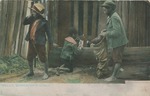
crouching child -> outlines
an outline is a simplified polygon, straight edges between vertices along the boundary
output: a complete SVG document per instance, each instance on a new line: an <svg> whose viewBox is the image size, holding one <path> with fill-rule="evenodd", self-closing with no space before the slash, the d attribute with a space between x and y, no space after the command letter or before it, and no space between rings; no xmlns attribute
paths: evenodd
<svg viewBox="0 0 150 96"><path fill-rule="evenodd" d="M77 37L77 32L75 28L71 28L67 37L65 38L64 43L60 57L61 59L61 61L64 66L64 67L69 69L68 72L73 72L73 66L74 68L73 63L73 62L75 58L80 52L81 48L78 48L78 44L79 40Z"/></svg>

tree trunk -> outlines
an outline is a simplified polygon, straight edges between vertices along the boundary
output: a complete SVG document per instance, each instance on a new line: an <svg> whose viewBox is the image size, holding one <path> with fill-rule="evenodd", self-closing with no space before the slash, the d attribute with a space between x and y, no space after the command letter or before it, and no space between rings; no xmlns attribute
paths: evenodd
<svg viewBox="0 0 150 96"><path fill-rule="evenodd" d="M124 51L123 62L124 65L131 64L144 64L142 63L146 64L145 63L149 64L150 63L149 59L150 61L150 47L126 47ZM97 63L96 58L93 52L94 48L95 50L96 48L83 47L85 48L83 49L81 54L75 59L73 63L74 63L75 66L85 66L92 65L96 66L98 62ZM49 62L50 60L50 66L53 67L57 67L61 65L60 55L61 53L62 48L56 48L54 49L53 49L49 55L50 55Z"/></svg>

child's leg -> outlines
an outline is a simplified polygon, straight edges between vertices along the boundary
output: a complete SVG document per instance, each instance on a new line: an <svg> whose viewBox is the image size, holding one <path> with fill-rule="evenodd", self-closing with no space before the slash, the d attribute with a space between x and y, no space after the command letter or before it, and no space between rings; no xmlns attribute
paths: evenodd
<svg viewBox="0 0 150 96"><path fill-rule="evenodd" d="M68 66L70 70L69 72L73 72L73 65L72 60L69 60L69 64L68 65L70 66Z"/></svg>

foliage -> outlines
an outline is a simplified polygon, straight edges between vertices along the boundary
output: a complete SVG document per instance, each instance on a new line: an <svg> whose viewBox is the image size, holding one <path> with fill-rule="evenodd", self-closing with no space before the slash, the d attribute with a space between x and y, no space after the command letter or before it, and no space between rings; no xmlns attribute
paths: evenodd
<svg viewBox="0 0 150 96"><path fill-rule="evenodd" d="M5 57L7 56L3 57L0 57L0 74L15 73L19 73L24 70L28 68L27 61L21 57L17 55L12 55L14 56L9 56Z"/></svg>

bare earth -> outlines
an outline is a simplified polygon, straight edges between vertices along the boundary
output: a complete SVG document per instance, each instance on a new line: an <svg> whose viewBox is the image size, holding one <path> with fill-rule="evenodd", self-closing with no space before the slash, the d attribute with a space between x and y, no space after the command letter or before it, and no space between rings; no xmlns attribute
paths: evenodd
<svg viewBox="0 0 150 96"><path fill-rule="evenodd" d="M62 72L59 77L55 74L56 72L56 70L51 68L49 68L49 75L50 77L46 80L42 80L43 71L39 69L34 69L35 75L32 77L26 77L25 75L26 71L24 74L11 78L4 80L1 82L10 83L124 83L125 80L148 80L148 77L146 73L147 71L147 66L145 65L130 65L126 66L123 66L123 70L121 73L121 70L117 80L112 82L107 82L103 79L98 79L95 74L95 67L86 67L74 68L74 72L72 73Z"/></svg>

